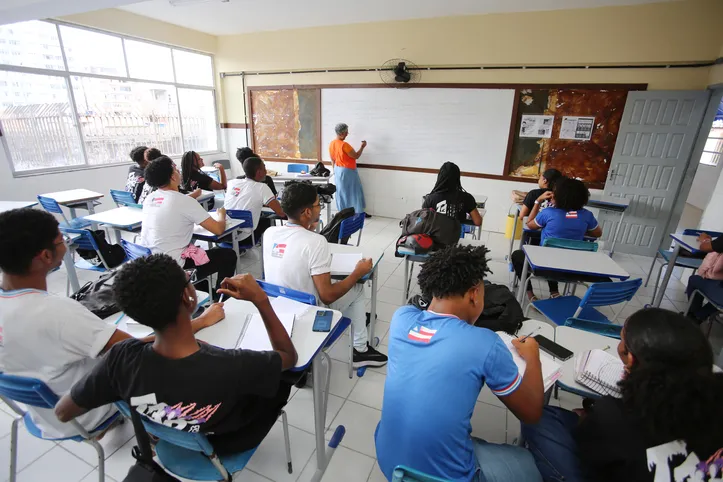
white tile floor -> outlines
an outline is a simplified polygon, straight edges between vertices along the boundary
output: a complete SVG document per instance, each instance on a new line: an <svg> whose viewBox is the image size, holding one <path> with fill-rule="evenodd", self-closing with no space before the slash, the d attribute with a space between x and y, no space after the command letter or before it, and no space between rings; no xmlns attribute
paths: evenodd
<svg viewBox="0 0 723 482"><path fill-rule="evenodd" d="M330 352L333 366L327 417L329 430L326 437L340 424L346 426L346 434L325 475L324 481L379 482L385 481L375 460L373 433L379 419L386 373L386 368L368 370L363 378L348 379L346 367L348 356L347 340L343 337ZM291 430L291 442L294 473L290 475L286 472L281 426L278 422L251 460L247 468L233 477L235 481L257 482L264 481L309 481L316 467L311 389L294 390L287 408ZM97 480L97 459L91 447L71 442L57 444L32 438L21 426L19 441L19 481L90 482ZM381 350L386 352L389 323L394 312L402 304L403 268L400 257L395 259L393 246L399 234L398 220L374 217L366 222L361 245L365 250L385 254L379 266L380 285L376 334L381 339ZM473 435L495 442L512 442L519 433L519 423L486 388L480 394L472 420ZM126 424L107 436L102 442L106 452L106 472L108 481L122 481L133 461L129 451L134 444L131 424ZM507 284L511 277L506 260L508 242L502 234L483 231L482 239L490 250L492 273L489 278L492 282ZM685 308L684 284L688 276L676 270L665 295L664 307L680 311ZM0 480L6 480L9 454L10 409L0 404L0 467L7 468L0 475ZM652 259L644 257L616 254L614 258L634 276L646 277ZM642 289L616 321L621 322L631 313L650 302L652 287ZM61 270L50 275L50 292L65 294L66 274ZM249 252L242 262L249 272L260 275L259 252ZM552 400L568 409L581 405L578 397L560 391L560 400ZM717 354L723 344L723 330L715 328L711 339ZM95 273L79 272L81 283L95 278ZM545 294L546 283L534 280L538 294ZM413 292L418 289L413 282Z"/></svg>

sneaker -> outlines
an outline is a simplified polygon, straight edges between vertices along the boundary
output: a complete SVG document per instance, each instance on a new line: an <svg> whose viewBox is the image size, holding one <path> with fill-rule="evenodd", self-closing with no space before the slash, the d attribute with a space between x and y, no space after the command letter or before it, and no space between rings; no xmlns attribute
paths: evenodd
<svg viewBox="0 0 723 482"><path fill-rule="evenodd" d="M367 219L372 218L372 215L371 215L367 213L365 213L365 218Z"/></svg>
<svg viewBox="0 0 723 482"><path fill-rule="evenodd" d="M367 352L360 352L354 349L353 358L353 368L368 367L380 367L386 365L388 358L387 356L381 353L367 344Z"/></svg>

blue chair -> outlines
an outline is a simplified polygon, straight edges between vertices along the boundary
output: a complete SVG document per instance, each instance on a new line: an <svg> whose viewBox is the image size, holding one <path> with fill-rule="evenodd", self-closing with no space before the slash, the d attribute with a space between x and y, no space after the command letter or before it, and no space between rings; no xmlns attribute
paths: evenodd
<svg viewBox="0 0 723 482"><path fill-rule="evenodd" d="M47 212L60 215L63 219L59 224L61 228L83 229L92 225L92 223L82 218L74 218L70 220L67 219L62 209L55 199L42 196L36 196L40 204Z"/></svg>
<svg viewBox="0 0 723 482"><path fill-rule="evenodd" d="M275 297L285 297L301 303L316 306L317 304L316 298L314 295L284 287L263 281L257 279L257 282L262 289L268 296Z"/></svg>
<svg viewBox="0 0 723 482"><path fill-rule="evenodd" d="M598 243L596 242L585 241L556 238L546 238L541 246L583 251L596 252L598 251Z"/></svg>
<svg viewBox="0 0 723 482"><path fill-rule="evenodd" d="M585 331L619 339L621 338L622 325L619 325L611 323L607 323L570 317L565 321L564 326L566 326Z"/></svg>
<svg viewBox="0 0 723 482"><path fill-rule="evenodd" d="M287 167L287 172L292 173L296 173L309 172L309 166L305 164L289 164Z"/></svg>
<svg viewBox="0 0 723 482"><path fill-rule="evenodd" d="M425 474L417 470L401 465L394 468L391 482L449 482L448 480Z"/></svg>
<svg viewBox="0 0 723 482"><path fill-rule="evenodd" d="M245 221L244 227L251 227L253 230L253 217L251 211L243 210L227 210L226 213L229 218L236 219L240 219ZM258 240L256 240L252 230L251 237L251 243L243 244L239 244L239 249L250 249L256 246ZM233 249L232 243L223 242L218 245L225 248Z"/></svg>
<svg viewBox="0 0 723 482"><path fill-rule="evenodd" d="M76 268L100 272L108 271L111 269L106 262L93 237L90 230L79 229L61 228L61 233L69 235L78 235L72 241L72 245L77 249L93 250L97 253L100 260L101 260L102 266L96 266L92 264L84 259L80 259L74 263Z"/></svg>
<svg viewBox="0 0 723 482"><path fill-rule="evenodd" d="M365 219L365 213L357 213L348 218L344 219L341 223L339 232L338 243L341 244L343 238L349 237L359 231L359 235L355 246L359 246Z"/></svg>
<svg viewBox="0 0 723 482"><path fill-rule="evenodd" d="M569 317L605 323L612 323L607 317L594 308L598 306L608 306L630 301L642 284L642 279L638 279L616 282L608 282L594 283L590 285L582 299L574 295L535 301L531 302L525 309L525 317L532 305L548 319L556 325L564 325ZM625 306L624 305L615 314L613 321Z"/></svg>
<svg viewBox="0 0 723 482"><path fill-rule="evenodd" d="M220 456L216 454L211 444L204 434L179 430L159 423L146 416L140 415L146 432L158 438L155 448L156 455L166 470L177 476L193 480L216 480L232 481L232 473L240 471L248 464L257 447L241 453ZM283 428L285 437L288 472L293 473L291 457L287 418L285 412L281 411ZM116 405L126 418L130 418L130 407L124 402L116 402Z"/></svg>
<svg viewBox="0 0 723 482"><path fill-rule="evenodd" d="M119 190L115 190L111 189L110 193L113 200L116 203L117 207L127 206L131 207L142 208L142 205L135 202L135 200L130 192Z"/></svg>
<svg viewBox="0 0 723 482"><path fill-rule="evenodd" d="M474 234L476 230L476 226L468 224L461 224L460 240L464 238L466 234Z"/></svg>
<svg viewBox="0 0 723 482"><path fill-rule="evenodd" d="M18 424L23 420L28 431L32 436L45 440L59 441L68 440L87 443L93 446L98 456L99 482L105 482L105 451L98 441L98 437L119 418L119 413L115 412L89 433L77 420L69 421L77 431L78 435L56 439L43 438L41 430L33 421L29 413L22 409L17 403L48 410L53 410L60 398L42 381L32 378L9 375L0 372L0 398L18 415L13 421L11 426L10 447L10 475L9 480L12 482L16 481L18 442Z"/></svg>
<svg viewBox="0 0 723 482"><path fill-rule="evenodd" d="M139 258L145 257L151 255L152 253L150 249L146 247L137 244L131 243L121 238L121 244L126 254L126 259L129 261Z"/></svg>
<svg viewBox="0 0 723 482"><path fill-rule="evenodd" d="M664 261L659 267L653 294L651 299L654 300L658 289L663 267L667 267L674 250L672 249L665 250L661 248L656 252L654 257L644 285L647 287L658 257L661 256ZM703 260L700 258L695 258L680 256L676 259L675 267L689 268L695 270L699 268ZM714 231L693 229L687 229L682 232L685 235L699 236L702 232L708 234L714 238L720 237L723 233Z"/></svg>

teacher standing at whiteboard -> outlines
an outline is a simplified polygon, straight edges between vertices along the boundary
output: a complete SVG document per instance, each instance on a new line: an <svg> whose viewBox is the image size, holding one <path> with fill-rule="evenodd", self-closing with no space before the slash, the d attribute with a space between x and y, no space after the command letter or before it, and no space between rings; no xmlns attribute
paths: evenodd
<svg viewBox="0 0 723 482"><path fill-rule="evenodd" d="M336 199L338 211L352 206L357 214L365 211L365 200L362 186L357 167L356 160L360 158L367 144L365 140L361 143L360 149L356 152L350 144L345 141L348 135L348 124L340 123L335 126L337 138L330 143L329 152L333 164L337 188ZM367 219L372 215L366 214Z"/></svg>

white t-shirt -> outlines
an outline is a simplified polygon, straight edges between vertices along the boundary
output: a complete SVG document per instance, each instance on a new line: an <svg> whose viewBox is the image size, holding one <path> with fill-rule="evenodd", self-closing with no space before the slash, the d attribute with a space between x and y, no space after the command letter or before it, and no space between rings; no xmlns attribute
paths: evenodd
<svg viewBox="0 0 723 482"><path fill-rule="evenodd" d="M194 226L207 220L210 216L196 200L177 191L163 190L157 190L148 196L143 203L142 226L140 244L151 249L152 253L164 253L174 258L182 266L181 253L191 243Z"/></svg>
<svg viewBox="0 0 723 482"><path fill-rule="evenodd" d="M42 380L60 397L70 392L71 387L93 369L98 362L97 357L116 330L116 326L104 322L77 302L69 298L52 295L40 290L26 289L10 291L0 290L0 370L12 375L31 377ZM45 437L59 438L78 434L71 424L60 423L52 409L28 408L34 422L40 427ZM75 419L87 430L93 430L116 410L112 404L91 411Z"/></svg>
<svg viewBox="0 0 723 482"><path fill-rule="evenodd" d="M270 188L265 183L246 178L244 179L234 179L228 181L224 202L224 206L226 210L242 210L251 211L253 223L253 228L245 228L240 230L239 239L243 239L251 235L252 231L257 227L261 213L262 207L267 205L274 199L274 195Z"/></svg>
<svg viewBox="0 0 723 482"><path fill-rule="evenodd" d="M265 279L270 283L312 294L320 301L312 276L331 272L331 254L327 240L319 234L308 230L300 226L288 225L279 227L272 227L265 231L263 238L263 248Z"/></svg>

